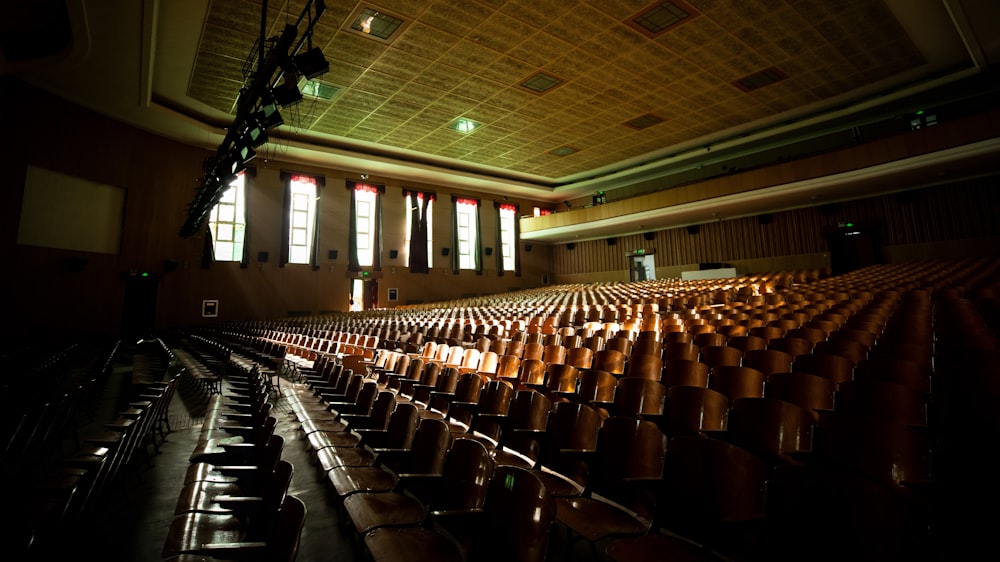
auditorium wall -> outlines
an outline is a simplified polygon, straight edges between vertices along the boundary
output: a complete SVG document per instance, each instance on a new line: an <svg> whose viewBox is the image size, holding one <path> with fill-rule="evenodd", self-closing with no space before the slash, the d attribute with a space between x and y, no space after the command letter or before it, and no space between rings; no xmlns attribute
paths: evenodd
<svg viewBox="0 0 1000 562"><path fill-rule="evenodd" d="M0 81L0 104L18 111L2 111L0 118L9 147L3 151L0 175L3 197L0 244L7 259L2 279L8 319L33 334L76 332L117 333L122 324L126 286L140 278L155 285L155 326L162 329L221 321L280 318L288 314L347 310L351 274L347 272L348 179L359 179L356 173L257 158L248 184L249 264L214 262L203 268L204 239L201 235L185 238L178 236L187 208L197 189L203 161L212 151L165 139L89 111L9 78ZM369 180L387 186L383 202L384 252L378 299L380 306L504 292L538 286L550 271L549 247L535 244L529 253L521 245L522 275L497 275L495 256L485 257L482 275L468 270L455 274L440 249L450 245L451 194L481 198L482 245L496 248L494 196L372 176ZM31 166L126 191L120 251L114 254L17 244L26 175ZM319 264L279 266L283 191L282 170L325 177L320 203ZM434 206L434 262L431 274L411 274L404 264L404 187L436 192L439 204ZM218 317L202 317L204 300L218 300ZM526 212L540 202L510 198ZM388 289L397 288L397 303L388 303ZM388 259L390 249L400 250L398 260ZM267 262L258 261L259 252L268 252ZM338 250L337 260L327 257L330 249Z"/></svg>
<svg viewBox="0 0 1000 562"><path fill-rule="evenodd" d="M621 236L613 246L602 240L575 242L572 250L565 244L553 246L554 281L560 283L628 281L627 254L640 249L655 256L657 278L679 277L682 271L697 270L702 263L729 263L741 274L831 267L825 233L845 223L879 225L883 259L888 262L998 255L1000 251L1000 216L1000 174L892 194L771 214L769 223L754 216L701 224L693 235L685 227L654 232L652 241L641 235Z"/></svg>

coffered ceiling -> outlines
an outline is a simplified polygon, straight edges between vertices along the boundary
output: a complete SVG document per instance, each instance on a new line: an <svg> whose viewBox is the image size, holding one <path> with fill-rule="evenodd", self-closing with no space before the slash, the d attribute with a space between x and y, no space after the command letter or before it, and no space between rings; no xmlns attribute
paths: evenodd
<svg viewBox="0 0 1000 562"><path fill-rule="evenodd" d="M648 165L664 170L712 144L747 147L780 127L788 143L826 119L958 76L987 71L998 55L998 6L990 0L738 0L376 0L364 3L327 0L326 10L316 22L310 44L322 48L331 70L317 79L333 98L305 97L301 103L281 110L285 120L258 156L302 161L349 171L522 196L555 202L636 181L627 170ZM3 62L0 71L14 73L82 104L179 140L211 148L220 142L256 53L255 40L274 37L302 14L306 0L268 1L263 35L261 0L66 0L76 40L72 48L31 65ZM398 20L397 32L386 40L355 29L369 14ZM469 133L450 128L460 117L478 125Z"/></svg>

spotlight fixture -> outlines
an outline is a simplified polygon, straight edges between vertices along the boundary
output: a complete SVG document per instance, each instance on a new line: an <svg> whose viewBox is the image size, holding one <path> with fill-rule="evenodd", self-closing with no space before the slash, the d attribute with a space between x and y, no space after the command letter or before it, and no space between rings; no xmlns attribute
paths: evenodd
<svg viewBox="0 0 1000 562"><path fill-rule="evenodd" d="M237 144L235 147L237 157L237 161L244 165L256 157L256 150L250 144Z"/></svg>
<svg viewBox="0 0 1000 562"><path fill-rule="evenodd" d="M274 101L279 105L283 107L294 105L302 101L303 96L298 87L299 76L298 71L291 59L286 59L281 63L282 73L282 79L283 83L274 87L271 91Z"/></svg>
<svg viewBox="0 0 1000 562"><path fill-rule="evenodd" d="M303 97L298 88L297 83L298 79L294 71L290 72L286 71L283 84L278 86L271 90L275 102L282 107L288 107L296 104L302 101Z"/></svg>
<svg viewBox="0 0 1000 562"><path fill-rule="evenodd" d="M260 110L252 116L264 129L269 129L281 125L284 121L273 100L262 101Z"/></svg>
<svg viewBox="0 0 1000 562"><path fill-rule="evenodd" d="M299 74L309 80L313 79L324 74L329 71L329 64L322 51L319 47L314 47L293 57L293 62Z"/></svg>

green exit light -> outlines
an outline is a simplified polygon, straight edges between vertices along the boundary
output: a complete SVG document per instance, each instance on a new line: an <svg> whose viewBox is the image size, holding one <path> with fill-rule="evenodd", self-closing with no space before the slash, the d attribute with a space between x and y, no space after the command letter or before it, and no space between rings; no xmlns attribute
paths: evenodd
<svg viewBox="0 0 1000 562"><path fill-rule="evenodd" d="M918 115L922 115L926 112L923 110L919 110L914 114Z"/></svg>
<svg viewBox="0 0 1000 562"><path fill-rule="evenodd" d="M141 277L149 277L149 273L147 272L142 272L141 275Z"/></svg>
<svg viewBox="0 0 1000 562"><path fill-rule="evenodd" d="M849 227L854 227L854 224L851 222L847 222L849 223L845 223L845 226L851 228Z"/></svg>
<svg viewBox="0 0 1000 562"><path fill-rule="evenodd" d="M644 254L645 252L645 250L643 249L639 249L634 253L639 254Z"/></svg>

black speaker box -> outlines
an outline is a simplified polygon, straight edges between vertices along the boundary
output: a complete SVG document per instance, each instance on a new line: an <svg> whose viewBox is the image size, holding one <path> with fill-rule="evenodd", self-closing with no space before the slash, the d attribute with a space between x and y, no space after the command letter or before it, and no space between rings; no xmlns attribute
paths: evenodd
<svg viewBox="0 0 1000 562"><path fill-rule="evenodd" d="M687 230L688 234L694 235L699 233L700 229L699 225L688 225Z"/></svg>

